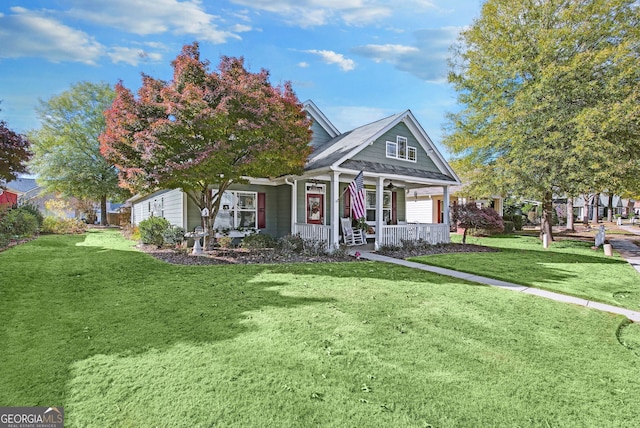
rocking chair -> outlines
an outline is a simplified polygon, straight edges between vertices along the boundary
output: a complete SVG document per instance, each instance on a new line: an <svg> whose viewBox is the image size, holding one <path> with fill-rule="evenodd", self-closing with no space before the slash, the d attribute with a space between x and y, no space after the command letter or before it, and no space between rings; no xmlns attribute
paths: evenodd
<svg viewBox="0 0 640 428"><path fill-rule="evenodd" d="M364 245L366 241L362 230L358 229L353 229L351 225L351 218L342 218L340 219L343 235L343 241L347 246Z"/></svg>

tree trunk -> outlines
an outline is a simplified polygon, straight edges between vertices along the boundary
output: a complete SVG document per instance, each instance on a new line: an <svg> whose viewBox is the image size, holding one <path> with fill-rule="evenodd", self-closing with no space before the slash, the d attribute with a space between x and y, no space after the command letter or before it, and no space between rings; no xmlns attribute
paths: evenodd
<svg viewBox="0 0 640 428"><path fill-rule="evenodd" d="M592 218L593 223L597 226L598 222L598 216L599 206L600 194L598 193L594 195L594 200Z"/></svg>
<svg viewBox="0 0 640 428"><path fill-rule="evenodd" d="M542 204L542 213L540 233L540 239L542 239L544 234L547 233L549 241L553 241L552 226L553 212L553 201L551 192L544 193Z"/></svg>
<svg viewBox="0 0 640 428"><path fill-rule="evenodd" d="M101 225L104 226L108 225L107 212L107 196L103 194L100 198L101 212Z"/></svg>
<svg viewBox="0 0 640 428"><path fill-rule="evenodd" d="M467 231L468 229L466 226L464 229L462 241L462 244L466 244Z"/></svg>
<svg viewBox="0 0 640 428"><path fill-rule="evenodd" d="M608 222L612 222L613 218L613 195L609 193L608 197L607 216L607 220Z"/></svg>
<svg viewBox="0 0 640 428"><path fill-rule="evenodd" d="M567 220L566 229L566 230L571 231L575 231L574 226L573 204L573 198L569 196L567 199L566 207L567 213L566 222Z"/></svg>
<svg viewBox="0 0 640 428"><path fill-rule="evenodd" d="M590 198L588 194L583 195L583 212L582 219L585 226L588 226L589 222L589 208L590 204L589 202Z"/></svg>

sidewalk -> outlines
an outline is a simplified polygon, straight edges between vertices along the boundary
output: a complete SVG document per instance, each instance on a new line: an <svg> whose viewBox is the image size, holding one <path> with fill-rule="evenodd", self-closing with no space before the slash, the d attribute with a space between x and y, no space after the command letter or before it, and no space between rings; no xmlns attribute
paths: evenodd
<svg viewBox="0 0 640 428"><path fill-rule="evenodd" d="M623 240L609 239L608 241L617 252L633 267L640 273L640 247L629 241ZM640 241L640 230L638 227L628 226L620 226L621 229L639 236Z"/></svg>
<svg viewBox="0 0 640 428"><path fill-rule="evenodd" d="M640 312L570 296L498 280L439 267L431 266L419 263L389 257L366 251L363 251L360 256L362 259L395 264L403 266L427 271L438 274L483 284L509 290L537 296L561 302L587 307L606 312L622 315L634 322L640 322ZM631 243L633 245L640 252L638 247ZM640 263L640 256L637 261Z"/></svg>

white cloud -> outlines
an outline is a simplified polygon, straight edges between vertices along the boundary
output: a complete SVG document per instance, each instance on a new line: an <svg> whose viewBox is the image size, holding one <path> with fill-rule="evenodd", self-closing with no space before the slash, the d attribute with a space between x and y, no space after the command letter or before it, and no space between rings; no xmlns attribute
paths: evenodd
<svg viewBox="0 0 640 428"><path fill-rule="evenodd" d="M231 0L232 2L249 8L272 13L279 15L290 24L305 27L319 26L337 22L341 22L348 25L363 25L371 23L392 15L394 10L394 1L374 0ZM404 3L406 8L406 0Z"/></svg>
<svg viewBox="0 0 640 428"><path fill-rule="evenodd" d="M217 23L222 21L220 17L206 12L200 0L187 0L183 1L173 0L94 0L90 2L83 0L70 0L73 6L66 14L80 20L86 20L105 26L140 35L159 34L169 32L178 35L190 35L199 40L215 43L224 43L229 39L240 39L234 31L220 29ZM247 31L248 26L241 26L240 31Z"/></svg>
<svg viewBox="0 0 640 428"><path fill-rule="evenodd" d="M0 16L0 57L7 58L32 57L37 56L45 58L52 62L58 62L67 61L94 64L104 54L105 48L91 36L84 32L70 27L57 20L37 12L30 11L21 7L14 7L10 9L12 14Z"/></svg>
<svg viewBox="0 0 640 428"><path fill-rule="evenodd" d="M301 68L307 68L311 65L308 63L303 61L303 62L298 63L298 66Z"/></svg>
<svg viewBox="0 0 640 428"><path fill-rule="evenodd" d="M354 48L352 52L370 59L376 62L385 62L393 65L399 70L411 73L422 80L435 83L445 83L447 73L447 59L449 55L449 48L456 39L461 28L455 27L444 27L442 28L421 30L414 33L416 40L415 46L398 45L390 44L378 45L372 44Z"/></svg>
<svg viewBox="0 0 640 428"><path fill-rule="evenodd" d="M413 53L420 52L417 47L392 44L379 45L371 44L365 46L359 47L353 50L357 53L372 59L376 62L388 62L393 63L397 62L400 57Z"/></svg>
<svg viewBox="0 0 640 428"><path fill-rule="evenodd" d="M314 49L302 51L308 53L320 56L325 63L330 64L336 64L344 71L352 71L355 67L355 63L353 60L345 58L343 54L340 54L333 51L325 50L317 50Z"/></svg>
<svg viewBox="0 0 640 428"><path fill-rule="evenodd" d="M162 54L149 52L142 49L123 47L115 47L110 49L108 55L111 59L113 63L118 63L123 62L135 66L142 62L150 60L153 61L158 61L162 59Z"/></svg>

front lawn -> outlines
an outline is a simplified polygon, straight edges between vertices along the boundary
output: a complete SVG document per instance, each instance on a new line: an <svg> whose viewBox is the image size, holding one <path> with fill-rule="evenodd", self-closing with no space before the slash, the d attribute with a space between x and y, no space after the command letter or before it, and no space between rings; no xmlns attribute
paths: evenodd
<svg viewBox="0 0 640 428"><path fill-rule="evenodd" d="M370 262L223 266L174 266L136 251L113 231L94 231L82 236L47 236L0 253L3 276L0 287L0 401L3 406L64 406L67 427L354 426L360 427L595 426L630 426L640 419L640 395L636 394L640 362L640 335L635 324L629 325L622 317L400 267Z"/></svg>
<svg viewBox="0 0 640 428"><path fill-rule="evenodd" d="M627 308L636 311L640 310L640 275L623 259L617 255L611 258L604 255L602 249L591 250L592 243L570 240L553 241L548 249L543 249L541 242L537 237L521 235L500 235L498 236L477 238L467 237L467 243L499 248L500 252L446 254L434 256L423 256L410 258L410 260L431 265L467 272L528 286L544 289ZM452 235L452 241L460 241L460 235Z"/></svg>

